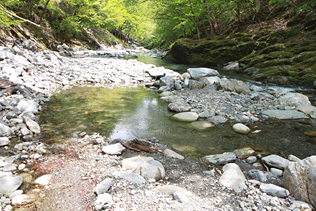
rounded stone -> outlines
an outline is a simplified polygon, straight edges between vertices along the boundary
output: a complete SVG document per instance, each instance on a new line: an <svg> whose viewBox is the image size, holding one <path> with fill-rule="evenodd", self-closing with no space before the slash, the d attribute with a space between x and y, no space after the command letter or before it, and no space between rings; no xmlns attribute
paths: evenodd
<svg viewBox="0 0 316 211"><path fill-rule="evenodd" d="M233 130L238 133L244 134L248 134L250 132L250 128L245 125L241 123L236 123L238 124L233 125Z"/></svg>
<svg viewBox="0 0 316 211"><path fill-rule="evenodd" d="M194 129L201 130L207 130L215 127L216 126L211 123L207 121L197 121L195 122L190 123L190 126L194 128Z"/></svg>

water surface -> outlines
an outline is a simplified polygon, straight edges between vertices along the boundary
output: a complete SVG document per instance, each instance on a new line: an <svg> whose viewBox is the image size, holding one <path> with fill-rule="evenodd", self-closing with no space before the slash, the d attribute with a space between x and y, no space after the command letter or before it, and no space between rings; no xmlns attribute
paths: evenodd
<svg viewBox="0 0 316 211"><path fill-rule="evenodd" d="M195 130L189 127L187 123L178 122L168 119L174 114L168 111L166 102L158 99L158 93L141 87L135 88L118 88L110 89L91 87L75 87L68 90L64 90L54 96L42 112L40 120L42 131L42 138L48 142L62 141L67 138L72 136L74 132L97 132L111 139L119 138L125 140L130 140L134 138L142 138L147 139L155 137L162 142L182 151L186 155L193 157L226 152L246 146L254 147L258 152L266 154L275 153L284 156L292 154L302 158L315 154L316 150L316 137L308 137L304 135L304 131L315 130L316 126L316 121L310 121L306 122L298 121L267 121L253 125L253 130L259 129L263 132L256 134L243 135L235 133L231 128L233 123L226 124L222 126L203 132Z"/></svg>

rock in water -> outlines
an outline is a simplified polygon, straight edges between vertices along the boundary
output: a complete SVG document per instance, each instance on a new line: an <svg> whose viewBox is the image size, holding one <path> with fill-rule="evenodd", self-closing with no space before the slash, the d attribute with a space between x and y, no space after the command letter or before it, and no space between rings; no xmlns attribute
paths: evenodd
<svg viewBox="0 0 316 211"><path fill-rule="evenodd" d="M203 77L212 76L217 76L219 75L218 71L213 69L207 68L190 68L186 71L188 71L193 79L197 80Z"/></svg>
<svg viewBox="0 0 316 211"><path fill-rule="evenodd" d="M179 113L172 116L172 120L173 119L180 121L191 122L196 121L199 117L199 115L195 112L182 112L184 113Z"/></svg>
<svg viewBox="0 0 316 211"><path fill-rule="evenodd" d="M233 130L238 133L244 134L248 134L250 132L250 128L245 125L241 123L238 123L233 125Z"/></svg>
<svg viewBox="0 0 316 211"><path fill-rule="evenodd" d="M316 207L316 156L311 156L300 161L292 162L285 168L283 176L284 186L291 191L296 199L304 201L310 204L314 207Z"/></svg>
<svg viewBox="0 0 316 211"><path fill-rule="evenodd" d="M207 121L195 121L197 122L192 122L191 125L194 129L201 130L207 130L212 128L216 126L211 123Z"/></svg>
<svg viewBox="0 0 316 211"><path fill-rule="evenodd" d="M224 172L220 178L219 182L226 187L231 188L233 188L235 192L240 192L244 189L246 189L245 181L246 181L245 177L238 165L234 163L229 163L224 166L223 169Z"/></svg>

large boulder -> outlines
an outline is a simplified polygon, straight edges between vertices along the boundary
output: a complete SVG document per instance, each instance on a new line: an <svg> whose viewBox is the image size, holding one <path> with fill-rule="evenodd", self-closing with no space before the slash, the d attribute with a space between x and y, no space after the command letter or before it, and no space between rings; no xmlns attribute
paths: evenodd
<svg viewBox="0 0 316 211"><path fill-rule="evenodd" d="M244 189L246 189L246 187L245 183L246 179L244 175L238 165L234 163L229 163L224 166L223 169L224 172L220 178L219 182L226 187L234 189L235 192L240 192Z"/></svg>
<svg viewBox="0 0 316 211"><path fill-rule="evenodd" d="M203 77L212 76L217 76L219 75L218 71L213 69L207 68L190 68L186 71L188 71L193 79L197 80Z"/></svg>
<svg viewBox="0 0 316 211"><path fill-rule="evenodd" d="M14 177L10 176L5 176L1 178L0 179L0 193L6 196L8 196L19 188L22 184L24 179L22 178L24 177L18 176Z"/></svg>
<svg viewBox="0 0 316 211"><path fill-rule="evenodd" d="M316 156L312 156L297 162L292 162L285 168L283 176L284 185L289 191L293 193L293 194L296 199L304 201L310 204L314 207L316 207Z"/></svg>
<svg viewBox="0 0 316 211"><path fill-rule="evenodd" d="M218 83L218 89L220 89L226 91L234 92L243 94L247 94L247 93L251 92L251 91L248 85L242 81L234 79L228 80L230 79L225 78L222 78L220 81L219 85Z"/></svg>
<svg viewBox="0 0 316 211"><path fill-rule="evenodd" d="M160 78L160 87L166 86L170 88L171 90L174 89L174 80L171 76L168 76Z"/></svg>
<svg viewBox="0 0 316 211"><path fill-rule="evenodd" d="M311 105L311 102L310 102L308 97L302 94L298 93L288 93L278 98L279 101L281 105L295 106L302 105Z"/></svg>

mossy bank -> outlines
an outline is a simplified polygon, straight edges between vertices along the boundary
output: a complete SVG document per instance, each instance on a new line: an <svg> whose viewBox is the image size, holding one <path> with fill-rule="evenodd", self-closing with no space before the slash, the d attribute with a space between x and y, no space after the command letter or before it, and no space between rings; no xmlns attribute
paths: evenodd
<svg viewBox="0 0 316 211"><path fill-rule="evenodd" d="M235 71L248 76L252 79L264 82L271 82L281 84L292 84L312 86L316 78L316 17L314 13L310 11L299 11L286 7L280 6L277 8L279 16L271 18L267 17L266 21L260 23L250 24L239 27L238 31L226 36L216 36L212 38L198 40L194 40L183 38L176 41L163 59L173 62L195 64L210 67L221 67L227 63L233 61L238 61L241 68Z"/></svg>

